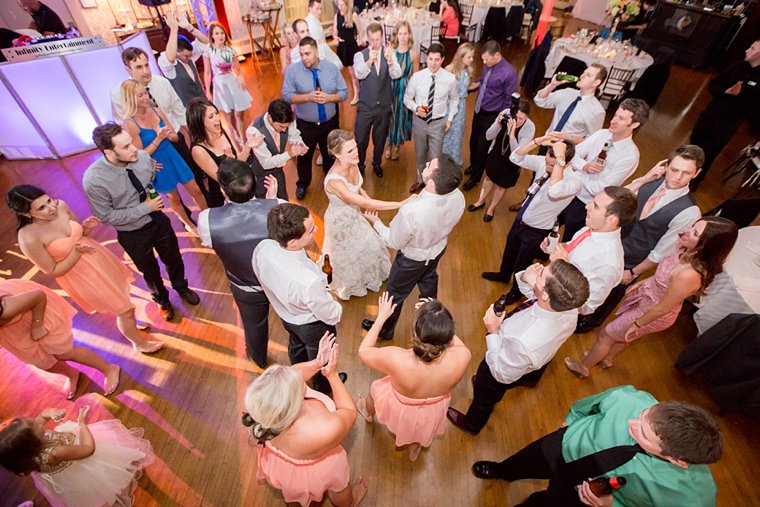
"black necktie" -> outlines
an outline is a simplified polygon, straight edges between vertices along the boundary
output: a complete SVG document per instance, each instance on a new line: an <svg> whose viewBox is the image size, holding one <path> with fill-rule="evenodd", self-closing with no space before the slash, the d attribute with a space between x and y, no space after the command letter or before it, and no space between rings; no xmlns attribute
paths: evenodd
<svg viewBox="0 0 760 507"><path fill-rule="evenodd" d="M528 195L523 203L519 212L516 218L517 221L521 221L524 214L534 197L535 197L542 186L550 177L549 173L545 173L544 175L535 181L527 191Z"/></svg>
<svg viewBox="0 0 760 507"><path fill-rule="evenodd" d="M154 107L158 107L156 101L150 92L150 90L148 86L146 86L145 89L153 106Z"/></svg>
<svg viewBox="0 0 760 507"><path fill-rule="evenodd" d="M138 194L139 200L141 203L147 200L147 194L146 190L132 169L126 169L126 172L130 181L130 182ZM155 211L148 213L153 220L156 216L162 213L159 211Z"/></svg>
<svg viewBox="0 0 760 507"><path fill-rule="evenodd" d="M601 450L573 461L566 463L557 470L556 477L562 481L567 487L573 487L590 478L596 478L618 468L634 458L637 453L646 454L646 451L638 444L632 445L623 445Z"/></svg>

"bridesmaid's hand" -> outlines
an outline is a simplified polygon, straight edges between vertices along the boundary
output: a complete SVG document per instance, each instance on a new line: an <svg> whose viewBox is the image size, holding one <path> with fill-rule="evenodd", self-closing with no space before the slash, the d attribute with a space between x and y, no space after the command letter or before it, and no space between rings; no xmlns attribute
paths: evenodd
<svg viewBox="0 0 760 507"><path fill-rule="evenodd" d="M101 222L98 218L94 216L90 216L82 222L83 234L84 236L88 236L92 229L101 224Z"/></svg>
<svg viewBox="0 0 760 507"><path fill-rule="evenodd" d="M426 304L434 300L434 298L420 298L416 304L415 305L415 309L417 309Z"/></svg>
<svg viewBox="0 0 760 507"><path fill-rule="evenodd" d="M328 379L333 376L336 377L338 376L338 368L339 344L334 344L331 348L328 355L328 361L326 365L321 368L323 375Z"/></svg>
<svg viewBox="0 0 760 507"><path fill-rule="evenodd" d="M38 341L46 336L49 332L45 327L44 323L40 322L39 324L32 324L30 331L30 336L33 341Z"/></svg>
<svg viewBox="0 0 760 507"><path fill-rule="evenodd" d="M375 322L385 322L394 312L397 306L397 305L393 303L393 297L388 292L384 292L379 299L379 303L378 314Z"/></svg>
<svg viewBox="0 0 760 507"><path fill-rule="evenodd" d="M624 339L625 343L629 343L633 341L637 336L636 335L640 328L634 324L632 323L626 331L624 337Z"/></svg>
<svg viewBox="0 0 760 507"><path fill-rule="evenodd" d="M43 410L40 414L41 417L52 420L55 422L60 422L66 414L65 409L53 408L48 408Z"/></svg>
<svg viewBox="0 0 760 507"><path fill-rule="evenodd" d="M94 252L94 248L90 245L88 245L84 243L79 242L75 245L75 249L81 254L95 253Z"/></svg>
<svg viewBox="0 0 760 507"><path fill-rule="evenodd" d="M315 360L318 367L322 368L326 366L329 360L331 351L336 344L336 337L333 333L326 331L320 340L319 345L318 352Z"/></svg>

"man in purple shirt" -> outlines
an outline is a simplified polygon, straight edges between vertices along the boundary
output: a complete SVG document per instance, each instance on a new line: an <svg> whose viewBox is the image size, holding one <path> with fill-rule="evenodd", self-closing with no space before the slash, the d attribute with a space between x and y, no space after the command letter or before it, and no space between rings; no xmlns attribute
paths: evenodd
<svg viewBox="0 0 760 507"><path fill-rule="evenodd" d="M480 83L472 125L470 141L470 166L464 172L470 177L463 186L463 190L470 190L479 182L483 174L488 151L489 142L485 137L487 129L492 125L499 113L511 104L511 94L518 91L518 76L513 66L502 57L501 48L498 42L491 40L482 45L483 70L481 76L475 81Z"/></svg>

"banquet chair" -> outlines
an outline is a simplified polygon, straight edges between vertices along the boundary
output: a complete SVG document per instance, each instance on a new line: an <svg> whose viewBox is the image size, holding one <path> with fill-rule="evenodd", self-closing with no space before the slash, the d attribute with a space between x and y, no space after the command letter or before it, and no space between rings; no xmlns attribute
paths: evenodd
<svg viewBox="0 0 760 507"><path fill-rule="evenodd" d="M581 60L568 56L564 56L555 70L555 74L562 72L579 77L587 68L587 64ZM555 90L559 90L567 88L577 88L577 84L573 82L574 83L563 83L556 87ZM548 84L549 79L544 78L541 83L541 89Z"/></svg>
<svg viewBox="0 0 760 507"><path fill-rule="evenodd" d="M607 100L607 107L614 102L618 102L623 99L629 90L631 79L634 73L634 69L628 70L612 66L609 72L607 81L603 85L599 102Z"/></svg>
<svg viewBox="0 0 760 507"><path fill-rule="evenodd" d="M425 69L426 65L422 57L424 54L426 62L427 55L429 48L432 43L440 41L440 26L433 26L431 29L431 35L429 41L425 44L420 43L420 67Z"/></svg>
<svg viewBox="0 0 760 507"><path fill-rule="evenodd" d="M394 25L386 24L383 25L384 37L384 45L386 46L390 46L390 43L392 36L394 28Z"/></svg>
<svg viewBox="0 0 760 507"><path fill-rule="evenodd" d="M462 3L460 6L461 19L460 22L460 32L464 32L464 37L466 40L470 40L471 34L474 34L477 28L477 23L472 23L472 16L474 8L474 4L466 4Z"/></svg>

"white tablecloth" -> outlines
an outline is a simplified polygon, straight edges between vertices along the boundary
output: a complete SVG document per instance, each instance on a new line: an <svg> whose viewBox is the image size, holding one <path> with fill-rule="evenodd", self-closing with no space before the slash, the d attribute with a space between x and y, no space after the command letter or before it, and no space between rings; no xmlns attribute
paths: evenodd
<svg viewBox="0 0 760 507"><path fill-rule="evenodd" d="M413 48L419 52L421 44L429 45L433 25L434 26L440 26L440 17L424 9L404 8L382 8L364 12L358 15L356 21L357 35L357 41L360 46L366 43L366 28L372 22L378 22L382 27L386 25L395 26L400 19L406 19L410 24L412 28L412 36L414 41ZM420 55L421 62L424 62L424 56Z"/></svg>
<svg viewBox="0 0 760 507"><path fill-rule="evenodd" d="M572 12L574 18L588 21L600 25L609 25L609 21L605 12L607 4L607 0L577 0Z"/></svg>
<svg viewBox="0 0 760 507"><path fill-rule="evenodd" d="M510 8L514 5L521 5L523 4L522 0L497 0L495 1L486 0L475 2L471 19L471 24L476 24L476 28L470 34L470 41L473 42L479 41L482 33L485 20L490 7L505 7L505 16L508 15ZM472 2L461 2L462 5L473 5Z"/></svg>
<svg viewBox="0 0 760 507"><path fill-rule="evenodd" d="M568 56L578 59L589 65L593 63L601 64L609 70L612 66L622 69L635 71L630 82L635 83L639 78L645 69L654 63L652 56L643 51L636 57L636 47L631 48L631 55L625 58L620 50L611 58L604 57L594 53L596 46L580 47L575 46L572 38L560 38L553 43L550 52L545 61L546 70L545 77L550 79L563 57Z"/></svg>

